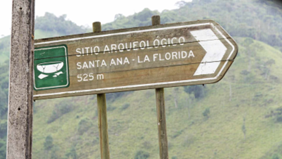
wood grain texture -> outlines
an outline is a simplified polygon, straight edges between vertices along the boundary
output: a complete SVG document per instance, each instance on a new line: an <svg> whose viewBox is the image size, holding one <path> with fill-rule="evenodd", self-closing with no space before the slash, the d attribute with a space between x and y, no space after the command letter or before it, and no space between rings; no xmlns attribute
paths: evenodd
<svg viewBox="0 0 282 159"><path fill-rule="evenodd" d="M159 143L159 147L160 159L167 159L169 158L168 153L168 144L166 127L166 123L165 108L164 90L164 88L158 88L155 90L156 94L156 99L157 117L158 133Z"/></svg>
<svg viewBox="0 0 282 159"><path fill-rule="evenodd" d="M99 118L99 122L100 142L100 147L101 159L110 159L109 149L108 132L107 115L106 98L105 94L97 94L98 110Z"/></svg>
<svg viewBox="0 0 282 159"><path fill-rule="evenodd" d="M168 145L167 136L166 125L165 106L164 92L164 88L156 88L155 91L156 97L156 101L157 119L158 131L159 147L159 151L160 159L168 159ZM156 15L154 16L152 16L152 25L160 25L160 16Z"/></svg>
<svg viewBox="0 0 282 159"><path fill-rule="evenodd" d="M34 91L34 99L44 99L71 96L124 91L131 90L138 90L151 88L169 87L189 85L214 83L220 80L226 72L236 56L238 51L237 43L224 31L220 25L213 21L209 20L201 20L201 21L167 24L163 24L147 27L143 27L106 31L61 37L36 40L36 48L60 45L66 45L68 49L70 84L68 88L62 88L46 90ZM210 62L216 63L220 63L218 68L214 73L194 76L195 72L200 65L207 52L199 42L208 42L214 43L219 42L222 46L226 48L226 52L220 60L215 60ZM206 38L209 40L198 41L190 32L198 30L211 30L215 36ZM156 24L160 21L156 18ZM102 75L105 78L97 77ZM101 62L104 61L104 66ZM93 78L88 76L94 76Z"/></svg>
<svg viewBox="0 0 282 159"><path fill-rule="evenodd" d="M161 21L160 23L160 16L159 15L156 15L152 16L151 20L152 18L152 23L153 27L155 25L160 25Z"/></svg>
<svg viewBox="0 0 282 159"><path fill-rule="evenodd" d="M9 93L8 121L7 151L7 159L32 159L32 130L33 96L33 46L34 24L34 0L13 0L12 19L11 47L10 62L10 70Z"/></svg>
<svg viewBox="0 0 282 159"><path fill-rule="evenodd" d="M103 92L103 94L97 94L98 112L99 117L98 119L99 133L100 147L100 151L101 159L110 159L109 146L108 131L107 112L106 100L106 96ZM99 22L94 22L93 25L93 32L100 32L101 30L101 23Z"/></svg>
<svg viewBox="0 0 282 159"><path fill-rule="evenodd" d="M101 22L94 22L92 27L93 29L93 31L94 33L101 32Z"/></svg>

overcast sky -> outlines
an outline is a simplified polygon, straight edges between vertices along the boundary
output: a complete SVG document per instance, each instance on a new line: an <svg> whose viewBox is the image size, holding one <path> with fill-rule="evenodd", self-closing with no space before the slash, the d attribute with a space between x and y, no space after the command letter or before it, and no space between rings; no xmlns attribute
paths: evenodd
<svg viewBox="0 0 282 159"><path fill-rule="evenodd" d="M133 0L104 0L100 1L92 0L39 0L35 0L35 16L43 16L47 12L53 13L57 16L61 15L66 14L68 19L74 22L79 25L87 26L91 26L91 23L95 21L99 21L103 24L113 21L116 14L122 14L126 16L139 12L145 8L148 8L152 10L157 10L161 12L166 9L173 9L177 8L176 3L182 0ZM1 20L0 31L0 38L10 34L11 24L12 4L12 0L1 0L0 5L0 15ZM187 2L192 0L183 0Z"/></svg>

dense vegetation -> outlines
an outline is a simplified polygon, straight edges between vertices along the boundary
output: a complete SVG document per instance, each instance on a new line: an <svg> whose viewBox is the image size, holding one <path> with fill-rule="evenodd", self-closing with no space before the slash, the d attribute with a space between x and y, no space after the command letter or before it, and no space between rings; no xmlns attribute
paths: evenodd
<svg viewBox="0 0 282 159"><path fill-rule="evenodd" d="M178 2L179 9L160 12L147 9L133 15L126 17L120 14L116 15L114 22L103 25L103 30L108 30L151 25L151 16L157 14L161 15L161 23L180 22L201 19L213 19L219 23L233 36L240 46L240 52L233 65L223 80L216 84L205 86L190 86L166 89L166 104L170 159L201 158L241 158L282 159L281 149L282 145L282 109L280 96L282 87L281 83L282 53L278 50L282 50L282 6L270 0L235 0L226 1L214 0L193 0L193 4L182 1ZM73 159L82 158L99 158L99 134L97 128L97 117L96 96L88 96L40 101L35 102L34 113L34 119L33 154L34 158L54 159L59 158ZM158 147L154 90L107 94L110 148L112 158L158 159ZM8 79L9 37L5 37L0 40L0 95L0 158L5 158L7 119ZM66 16L57 17L50 13L46 13L44 17L36 17L35 34L36 38L67 35L86 32L91 29L78 26L72 22L65 20Z"/></svg>
<svg viewBox="0 0 282 159"><path fill-rule="evenodd" d="M213 19L219 23L233 36L246 37L250 37L256 40L262 41L272 46L279 47L281 50L282 35L278 33L282 30L281 20L282 22L282 14L281 5L277 5L277 3L273 3L272 1L256 0L245 1L241 0L231 0L227 1L215 0L193 0L193 3L186 2L182 1L178 2L180 8L176 10L166 10L160 13L156 11L150 11L149 9L145 9L142 11L131 16L127 17L120 15L116 15L116 20L112 23L107 24L102 27L106 30L109 30L118 28L142 26L146 26L151 25L151 16L157 14L161 15L161 23L166 23L179 22L203 19Z"/></svg>

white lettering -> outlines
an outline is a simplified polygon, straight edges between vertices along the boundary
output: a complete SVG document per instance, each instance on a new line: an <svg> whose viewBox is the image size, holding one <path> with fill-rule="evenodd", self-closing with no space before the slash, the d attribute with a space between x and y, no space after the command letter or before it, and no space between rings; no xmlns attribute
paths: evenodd
<svg viewBox="0 0 282 159"><path fill-rule="evenodd" d="M97 74L97 80L103 80L104 78L104 74Z"/></svg>
<svg viewBox="0 0 282 159"><path fill-rule="evenodd" d="M186 58L187 56L187 52L186 51L182 51L181 54L181 58Z"/></svg>
<svg viewBox="0 0 282 159"><path fill-rule="evenodd" d="M120 58L117 58L117 65L120 65L118 64L122 65L123 63L122 62L122 58L118 59Z"/></svg>
<svg viewBox="0 0 282 159"><path fill-rule="evenodd" d="M114 59L111 59L111 61L110 66L115 65L116 67L116 63Z"/></svg>
<svg viewBox="0 0 282 159"><path fill-rule="evenodd" d="M130 63L127 57L125 57L124 62L125 65L126 63L129 64L130 64Z"/></svg>
<svg viewBox="0 0 282 159"><path fill-rule="evenodd" d="M163 61L165 60L161 58L161 54L159 54L159 61Z"/></svg>
<svg viewBox="0 0 282 159"><path fill-rule="evenodd" d="M188 58L192 57L196 57L195 56L192 50L190 50L188 57Z"/></svg>
<svg viewBox="0 0 282 159"><path fill-rule="evenodd" d="M147 39L147 49L152 49L152 47L150 47L149 42Z"/></svg>
<svg viewBox="0 0 282 159"><path fill-rule="evenodd" d="M117 45L115 44L111 44L111 53L113 53L113 51L117 52L116 49Z"/></svg>
<svg viewBox="0 0 282 159"><path fill-rule="evenodd" d="M176 37L175 38L174 36L171 40L171 42L172 46L176 46L176 43L175 45L173 41L178 39Z"/></svg>
<svg viewBox="0 0 282 159"><path fill-rule="evenodd" d="M166 47L167 43L167 41L164 37L161 41L161 43L162 47Z"/></svg>
<svg viewBox="0 0 282 159"><path fill-rule="evenodd" d="M106 62L104 61L106 60L102 60L101 64L101 68L103 66L107 66Z"/></svg>
<svg viewBox="0 0 282 159"><path fill-rule="evenodd" d="M77 68L78 70L81 69L81 62L77 62Z"/></svg>
<svg viewBox="0 0 282 159"><path fill-rule="evenodd" d="M153 61L155 61L156 57L157 59L158 54L153 54Z"/></svg>
<svg viewBox="0 0 282 159"><path fill-rule="evenodd" d="M91 47L85 47L87 56L88 56L89 52L89 48Z"/></svg>
<svg viewBox="0 0 282 159"><path fill-rule="evenodd" d="M105 53L105 52L109 52L110 50L108 46L109 45L105 45L104 50L104 55Z"/></svg>
<svg viewBox="0 0 282 159"><path fill-rule="evenodd" d="M98 55L100 51L100 50L99 46L95 46L94 49L95 56L96 55Z"/></svg>
<svg viewBox="0 0 282 159"><path fill-rule="evenodd" d="M135 50L135 51L139 49L137 48L136 47L138 43L138 41L134 41L136 42L133 42L133 50Z"/></svg>
<svg viewBox="0 0 282 159"><path fill-rule="evenodd" d="M144 62L150 62L150 60L148 56L149 55L145 55Z"/></svg>
<svg viewBox="0 0 282 159"><path fill-rule="evenodd" d="M88 81L88 74L83 74L83 78L84 76L83 81Z"/></svg>
<svg viewBox="0 0 282 159"><path fill-rule="evenodd" d="M77 53L81 54L80 48L77 48L76 51ZM77 55L75 56L80 57L82 55Z"/></svg>
<svg viewBox="0 0 282 159"><path fill-rule="evenodd" d="M179 38L179 41L180 45L184 45L185 41L185 38L183 36Z"/></svg>
<svg viewBox="0 0 282 159"><path fill-rule="evenodd" d="M171 58L171 55L168 51L165 55L165 59L168 60L172 59Z"/></svg>
<svg viewBox="0 0 282 159"><path fill-rule="evenodd" d="M160 41L157 39L155 39L153 43L154 47L157 48L158 48L159 44L160 46ZM157 41L158 44L156 44Z"/></svg>
<svg viewBox="0 0 282 159"><path fill-rule="evenodd" d="M93 50L91 46L90 48L91 52L90 50L91 56L93 54Z"/></svg>
<svg viewBox="0 0 282 159"><path fill-rule="evenodd" d="M82 80L82 74L79 74L77 75L78 81L79 82L83 81Z"/></svg>
<svg viewBox="0 0 282 159"><path fill-rule="evenodd" d="M94 79L93 73L90 73L89 76L90 77L89 81L93 81Z"/></svg>
<svg viewBox="0 0 282 159"><path fill-rule="evenodd" d="M120 43L118 46L118 48L119 52L123 52L125 47L123 43Z"/></svg>
<svg viewBox="0 0 282 159"><path fill-rule="evenodd" d="M88 68L88 66L86 62L84 62L83 65L82 69L83 67L83 69Z"/></svg>
<svg viewBox="0 0 282 159"><path fill-rule="evenodd" d="M175 59L173 58L177 59L177 52L172 52L172 59Z"/></svg>
<svg viewBox="0 0 282 159"><path fill-rule="evenodd" d="M140 61L140 57L138 55L138 63L143 63L143 61Z"/></svg>
<svg viewBox="0 0 282 159"><path fill-rule="evenodd" d="M130 46L129 48L126 42L125 44L125 48L128 50L126 51L130 51L132 47L132 43L130 41Z"/></svg>
<svg viewBox="0 0 282 159"><path fill-rule="evenodd" d="M143 50L146 48L146 42L145 41L141 41L139 44L140 49ZM142 45L143 43L143 47Z"/></svg>
<svg viewBox="0 0 282 159"><path fill-rule="evenodd" d="M97 68L98 66L99 68L99 64L100 60L95 60Z"/></svg>
<svg viewBox="0 0 282 159"><path fill-rule="evenodd" d="M89 68L91 68L91 65L93 69L95 66L95 62L93 61L89 61Z"/></svg>
<svg viewBox="0 0 282 159"><path fill-rule="evenodd" d="M82 56L84 56L84 49L82 47Z"/></svg>

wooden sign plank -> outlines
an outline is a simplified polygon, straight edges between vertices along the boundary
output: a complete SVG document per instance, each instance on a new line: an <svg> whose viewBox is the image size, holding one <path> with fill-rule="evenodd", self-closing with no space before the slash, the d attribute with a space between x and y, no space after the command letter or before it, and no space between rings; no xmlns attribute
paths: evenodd
<svg viewBox="0 0 282 159"><path fill-rule="evenodd" d="M146 27L142 27L76 35L61 37L36 40L35 47L34 78L35 84L34 99L42 99L82 95L123 91L147 89L188 85L213 83L219 81L224 75L232 63L238 52L238 48L236 43L223 29L220 25L211 20L203 20L199 21L169 24Z"/></svg>

